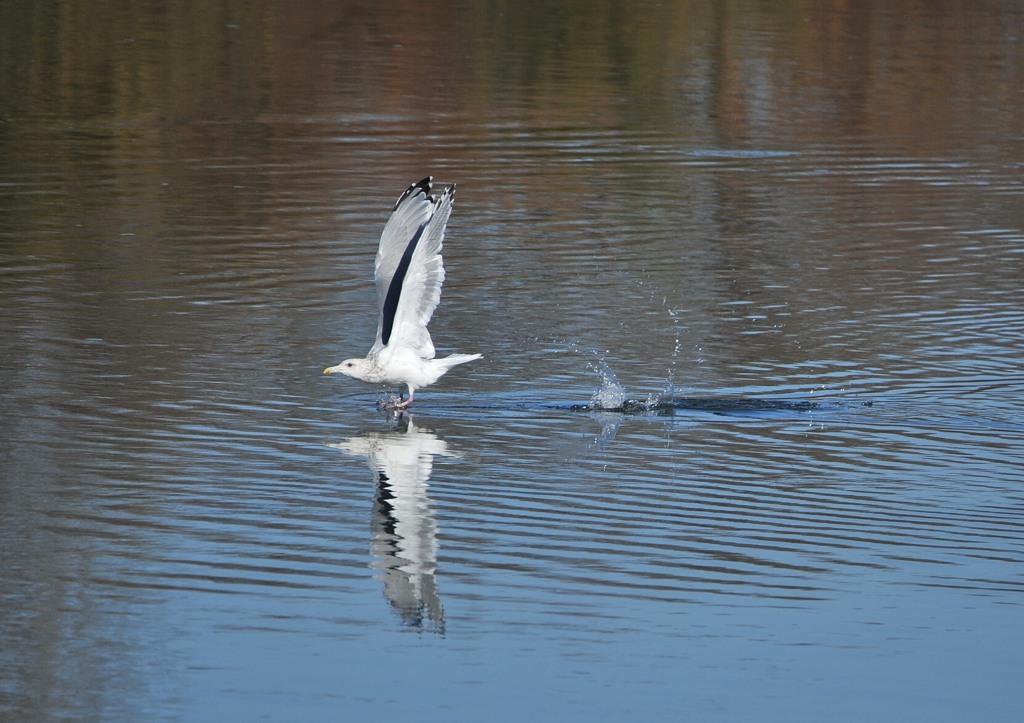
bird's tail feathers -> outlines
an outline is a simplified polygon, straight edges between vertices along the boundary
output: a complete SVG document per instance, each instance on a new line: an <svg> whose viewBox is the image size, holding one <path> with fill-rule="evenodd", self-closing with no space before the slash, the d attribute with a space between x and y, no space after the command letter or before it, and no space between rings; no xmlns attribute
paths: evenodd
<svg viewBox="0 0 1024 723"><path fill-rule="evenodd" d="M469 362L481 358L482 354L452 354L437 361L443 363L447 370L457 365Z"/></svg>

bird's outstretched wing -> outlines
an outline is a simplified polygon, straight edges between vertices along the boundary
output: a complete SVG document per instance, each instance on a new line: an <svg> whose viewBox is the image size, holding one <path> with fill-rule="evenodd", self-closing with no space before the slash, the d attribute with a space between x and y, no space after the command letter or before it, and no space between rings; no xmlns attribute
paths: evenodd
<svg viewBox="0 0 1024 723"><path fill-rule="evenodd" d="M440 196L431 196L432 176L410 186L399 199L383 230L376 260L375 274L379 307L377 336L371 355L391 343L408 347L424 358L433 358L435 351L426 327L440 299L441 287L445 277L441 252L445 228L451 210L455 185L446 187Z"/></svg>

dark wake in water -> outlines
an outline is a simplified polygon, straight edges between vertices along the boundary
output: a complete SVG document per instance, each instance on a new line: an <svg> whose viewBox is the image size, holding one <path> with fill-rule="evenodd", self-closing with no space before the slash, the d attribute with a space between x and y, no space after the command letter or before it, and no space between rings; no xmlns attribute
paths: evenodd
<svg viewBox="0 0 1024 723"><path fill-rule="evenodd" d="M806 412L822 408L824 403L813 401L788 399L727 398L671 397L652 400L624 399L619 406L609 407L592 404L576 404L568 406L571 411L591 412L596 411L618 413L626 415L641 415L670 416L680 412L695 411L725 414L744 414L766 412ZM871 406L871 402L866 402L863 406Z"/></svg>
<svg viewBox="0 0 1024 723"><path fill-rule="evenodd" d="M637 416L669 416L688 411L738 415L778 412L808 412L830 406L827 402L812 401L805 399L781 398L772 399L743 397L688 397L676 396L669 390L659 395L641 399L629 398L613 369L597 351L590 351L592 357L588 363L588 368L598 373L602 384L594 393L588 404L568 404L570 411L615 413Z"/></svg>

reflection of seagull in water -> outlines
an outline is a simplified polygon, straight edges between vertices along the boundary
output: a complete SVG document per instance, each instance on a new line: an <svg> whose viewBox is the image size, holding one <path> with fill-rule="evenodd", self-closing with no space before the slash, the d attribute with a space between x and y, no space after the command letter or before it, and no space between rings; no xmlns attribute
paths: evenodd
<svg viewBox="0 0 1024 723"><path fill-rule="evenodd" d="M451 211L455 186L446 187L439 197L430 195L433 177L428 177L408 188L399 199L383 230L376 259L375 272L379 308L377 337L366 358L345 360L341 364L325 369L325 374L340 373L371 383L406 384L410 397L394 406L402 410L412 403L415 390L432 384L454 366L480 358L481 354L453 354L441 359L434 359L435 350L426 326L438 304L445 275L441 253L446 224Z"/></svg>
<svg viewBox="0 0 1024 723"><path fill-rule="evenodd" d="M411 420L406 420L404 430L365 434L329 446L341 449L349 454L366 457L377 483L372 519L371 553L374 557L373 567L381 571L385 596L400 613L407 625L424 630L428 621L433 624L434 632L444 633L443 609L435 578L438 548L434 506L428 495L428 483L434 455L456 456L447 450L447 444L428 431L416 429Z"/></svg>

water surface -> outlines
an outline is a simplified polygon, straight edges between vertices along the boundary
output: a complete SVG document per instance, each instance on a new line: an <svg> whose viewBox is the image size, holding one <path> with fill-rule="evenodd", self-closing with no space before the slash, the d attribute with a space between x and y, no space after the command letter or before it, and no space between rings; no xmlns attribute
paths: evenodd
<svg viewBox="0 0 1024 723"><path fill-rule="evenodd" d="M1021 10L1004 4L887 8L836 3L594 3L379 7L357 3L285 12L271 3L133 12L113 3L21 3L1 12L0 73L0 413L0 712L13 719L194 720L374 720L691 718L701 720L1014 719L1021 705L1024 583L1024 309L1024 64ZM448 277L432 331L438 350L485 354L419 394L413 413L397 420L375 409L382 390L320 374L324 367L368 350L375 328L372 266L378 234L399 192L426 174L459 185L445 249Z"/></svg>

